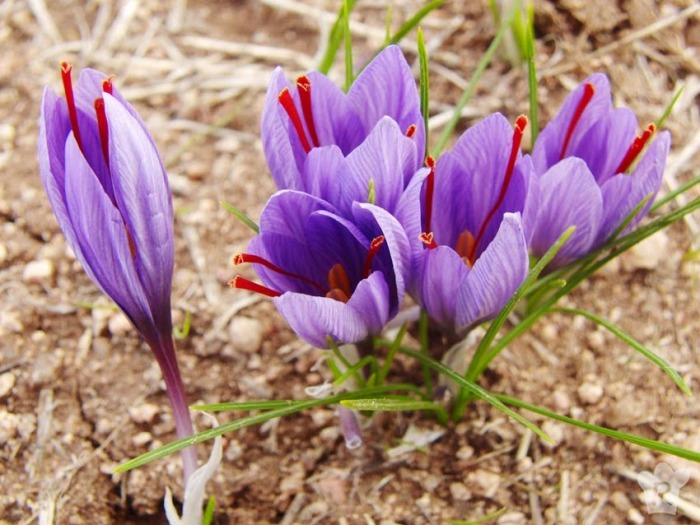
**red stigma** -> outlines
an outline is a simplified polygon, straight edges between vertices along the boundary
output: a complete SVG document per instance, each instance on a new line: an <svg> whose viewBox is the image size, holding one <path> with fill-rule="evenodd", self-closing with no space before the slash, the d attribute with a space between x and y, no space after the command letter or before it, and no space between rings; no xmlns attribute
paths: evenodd
<svg viewBox="0 0 700 525"><path fill-rule="evenodd" d="M433 249L437 248L437 244L434 239L434 234L431 232L424 232L419 235L419 240L424 244L425 244L428 249Z"/></svg>
<svg viewBox="0 0 700 525"><path fill-rule="evenodd" d="M371 242L364 262L363 269L363 279L369 277L372 272L371 267L373 261L376 255L385 241L385 237L382 235L374 238Z"/></svg>
<svg viewBox="0 0 700 525"><path fill-rule="evenodd" d="M655 124L651 123L641 135L635 138L626 153L623 159L615 172L615 174L623 173L627 171L640 153L656 130Z"/></svg>
<svg viewBox="0 0 700 525"><path fill-rule="evenodd" d="M431 169L426 179L425 215L425 231L431 231L431 224L434 192L435 176L435 167L436 163L434 158L429 155L426 158L426 165Z"/></svg>
<svg viewBox="0 0 700 525"><path fill-rule="evenodd" d="M227 284L231 287L250 291L271 297L278 297L282 295L281 293L259 284L239 276L236 276Z"/></svg>
<svg viewBox="0 0 700 525"><path fill-rule="evenodd" d="M528 121L526 116L522 115L516 119L514 127L514 132L511 151L500 193L496 202L489 212L471 246L470 253L467 254L467 258L473 266L475 260L476 252L480 242L490 222L503 202L513 175L515 165L526 126Z"/></svg>
<svg viewBox="0 0 700 525"><path fill-rule="evenodd" d="M72 66L65 61L61 63L61 73L69 116L75 139L81 151L83 151L83 148L78 123L78 118L73 89L71 73L72 73Z"/></svg>
<svg viewBox="0 0 700 525"><path fill-rule="evenodd" d="M409 138L413 138L414 137L417 130L417 126L415 124L411 124L408 128L405 133L405 136Z"/></svg>
<svg viewBox="0 0 700 525"><path fill-rule="evenodd" d="M584 84L584 92L570 122L560 154L560 160L564 158L575 129L586 107L587 107L595 93L595 87L590 83Z"/></svg>
<svg viewBox="0 0 700 525"><path fill-rule="evenodd" d="M284 109L293 125L300 140L303 148L306 153L310 153L311 147L306 136L301 118L294 103L293 98L288 88L284 88L278 96L278 100Z"/></svg>
<svg viewBox="0 0 700 525"><path fill-rule="evenodd" d="M113 95L113 88L112 79L114 78L111 74L109 77L105 78L102 82L102 87L104 92Z"/></svg>
<svg viewBox="0 0 700 525"><path fill-rule="evenodd" d="M285 270L265 259L256 255L245 253L239 253L234 256L233 261L233 265L239 265L245 263L259 264L279 274L302 281L314 287L324 294L326 293L326 289L314 281L304 276L291 272Z"/></svg>
<svg viewBox="0 0 700 525"><path fill-rule="evenodd" d="M96 113L100 141L104 159L109 168L109 143L108 138L109 134L104 101L101 97L94 101L94 105Z"/></svg>
<svg viewBox="0 0 700 525"><path fill-rule="evenodd" d="M297 86L305 122L310 133L312 142L315 147L319 147L320 143L318 138L313 115L311 100L311 83L309 79L305 74L297 78Z"/></svg>

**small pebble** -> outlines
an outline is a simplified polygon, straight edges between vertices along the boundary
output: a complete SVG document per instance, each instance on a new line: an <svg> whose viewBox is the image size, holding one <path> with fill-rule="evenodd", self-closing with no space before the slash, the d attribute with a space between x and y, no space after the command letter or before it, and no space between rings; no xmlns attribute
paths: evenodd
<svg viewBox="0 0 700 525"><path fill-rule="evenodd" d="M467 501L471 499L472 494L465 484L460 482L452 482L449 487L450 493L454 501Z"/></svg>
<svg viewBox="0 0 700 525"><path fill-rule="evenodd" d="M232 320L229 326L229 331L231 346L234 351L251 354L256 352L261 348L263 336L261 323L255 319L243 316L235 316ZM223 352L226 356L226 347Z"/></svg>
<svg viewBox="0 0 700 525"><path fill-rule="evenodd" d="M668 246L669 242L667 234L661 230L634 246L623 254L621 258L623 267L628 271L639 270L652 270L656 268L661 264L663 260L668 258L669 254L669 250Z"/></svg>
<svg viewBox="0 0 700 525"><path fill-rule="evenodd" d="M542 440L543 445L548 448L553 448L561 444L565 437L565 431L564 426L560 423L553 421L548 420L543 423L541 427L544 432L551 438L553 442L549 442Z"/></svg>
<svg viewBox="0 0 700 525"><path fill-rule="evenodd" d="M43 260L31 261L25 265L22 276L23 281L27 283L38 283L50 281L53 277L55 272L55 267L53 262L48 259L41 259Z"/></svg>
<svg viewBox="0 0 700 525"><path fill-rule="evenodd" d="M501 477L497 474L483 469L479 469L468 474L466 478L469 484L479 496L491 498L495 495L501 482Z"/></svg>
<svg viewBox="0 0 700 525"><path fill-rule="evenodd" d="M526 516L520 512L515 511L513 512L508 512L500 516L497 521L497 525L525 525L527 522Z"/></svg>
<svg viewBox="0 0 700 525"><path fill-rule="evenodd" d="M571 406L571 400L568 394L565 390L558 389L553 392L553 401L554 405L558 412L563 413L567 413Z"/></svg>
<svg viewBox="0 0 700 525"><path fill-rule="evenodd" d="M598 383L584 382L578 389L578 395L581 402L589 404L596 404L602 398L604 391L602 385Z"/></svg>
<svg viewBox="0 0 700 525"><path fill-rule="evenodd" d="M474 449L470 446L467 445L460 447L456 453L457 458L461 460L466 460L472 458L474 455Z"/></svg>
<svg viewBox="0 0 700 525"><path fill-rule="evenodd" d="M350 491L348 481L336 476L330 476L320 479L318 483L319 489L324 498L336 504L341 505L347 503L349 491Z"/></svg>
<svg viewBox="0 0 700 525"><path fill-rule="evenodd" d="M152 423L161 409L156 405L151 403L145 403L140 405L129 407L128 412L132 421L137 424Z"/></svg>
<svg viewBox="0 0 700 525"><path fill-rule="evenodd" d="M107 325L110 333L115 336L124 336L132 331L132 326L129 320L121 311L112 315L109 319Z"/></svg>
<svg viewBox="0 0 700 525"><path fill-rule="evenodd" d="M623 492L619 491L615 491L610 495L610 500L613 506L618 510L623 512L627 512L632 506L632 505L629 499Z"/></svg>
<svg viewBox="0 0 700 525"><path fill-rule="evenodd" d="M645 523L645 519L641 512L634 508L631 508L627 513L627 518L629 522L634 524L641 525Z"/></svg>
<svg viewBox="0 0 700 525"><path fill-rule="evenodd" d="M153 437L151 433L146 431L138 433L132 437L132 443L137 447L141 447L146 445L152 441Z"/></svg>
<svg viewBox="0 0 700 525"><path fill-rule="evenodd" d="M16 382L16 378L14 374L10 372L7 372L0 375L0 398L4 397L10 393Z"/></svg>
<svg viewBox="0 0 700 525"><path fill-rule="evenodd" d="M0 244L0 264L6 263L9 258L9 252L7 248L4 244Z"/></svg>

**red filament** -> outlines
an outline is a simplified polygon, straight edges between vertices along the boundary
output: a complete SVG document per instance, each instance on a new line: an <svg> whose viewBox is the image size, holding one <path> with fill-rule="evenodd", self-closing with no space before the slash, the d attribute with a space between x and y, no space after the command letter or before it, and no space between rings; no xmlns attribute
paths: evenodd
<svg viewBox="0 0 700 525"><path fill-rule="evenodd" d="M316 288L322 293L326 294L326 289L314 281L302 275L287 271L265 259L256 255L245 253L239 253L234 256L233 261L233 265L239 265L245 263L259 264L275 272L304 282Z"/></svg>
<svg viewBox="0 0 700 525"><path fill-rule="evenodd" d="M110 75L110 76L104 79L102 83L102 85L103 91L111 95L113 95L113 87L112 82L113 76Z"/></svg>
<svg viewBox="0 0 700 525"><path fill-rule="evenodd" d="M336 263L328 272L328 279L330 290L324 295L327 297L344 303L348 302L349 298L352 294L351 284L345 269L340 263Z"/></svg>
<svg viewBox="0 0 700 525"><path fill-rule="evenodd" d="M234 288L246 290L250 291L271 297L278 297L282 295L280 292L276 291L264 286L239 276L235 276L232 280L228 282L228 285Z"/></svg>
<svg viewBox="0 0 700 525"><path fill-rule="evenodd" d="M615 174L623 173L627 171L643 149L648 141L656 130L655 124L651 123L641 135L635 138L626 153L623 159L615 172Z"/></svg>
<svg viewBox="0 0 700 525"><path fill-rule="evenodd" d="M566 134L560 155L560 160L564 158L575 129L586 107L587 107L595 93L595 87L590 82L584 85L584 93L575 111Z"/></svg>
<svg viewBox="0 0 700 525"><path fill-rule="evenodd" d="M425 231L431 231L431 224L434 192L435 170L435 159L429 155L426 158L426 165L431 169L426 180L425 225Z"/></svg>
<svg viewBox="0 0 700 525"><path fill-rule="evenodd" d="M310 133L312 142L315 147L319 147L320 145L314 121L311 100L311 83L309 79L305 74L297 78L297 86L305 122Z"/></svg>
<svg viewBox="0 0 700 525"><path fill-rule="evenodd" d="M371 267L373 260L383 244L384 244L385 238L383 235L381 235L374 238L371 242L364 262L363 269L363 278L368 278L372 271Z"/></svg>
<svg viewBox="0 0 700 525"><path fill-rule="evenodd" d="M100 141L104 159L109 168L109 133L104 101L101 97L94 101L94 105L96 113Z"/></svg>
<svg viewBox="0 0 700 525"><path fill-rule="evenodd" d="M284 109L293 125L301 142L303 148L306 153L310 153L311 147L306 136L301 118L294 103L293 98L288 88L284 88L278 96L278 100Z"/></svg>
<svg viewBox="0 0 700 525"><path fill-rule="evenodd" d="M515 165L525 129L528 122L527 117L521 115L515 121L511 152L500 193L494 205L489 212L471 246L471 251L467 254L467 258L473 267L477 249L490 222L503 202L513 175Z"/></svg>
<svg viewBox="0 0 700 525"><path fill-rule="evenodd" d="M72 70L72 66L65 61L61 63L61 73L69 116L75 139L81 151L83 151L83 148L78 123L78 118L73 89L71 76Z"/></svg>
<svg viewBox="0 0 700 525"><path fill-rule="evenodd" d="M409 138L413 138L417 130L417 126L415 124L411 124L406 131L405 136Z"/></svg>

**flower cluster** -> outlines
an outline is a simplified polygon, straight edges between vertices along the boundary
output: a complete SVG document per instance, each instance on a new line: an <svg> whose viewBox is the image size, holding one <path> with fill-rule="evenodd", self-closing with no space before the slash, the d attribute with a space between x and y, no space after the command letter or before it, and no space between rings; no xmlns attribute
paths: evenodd
<svg viewBox="0 0 700 525"><path fill-rule="evenodd" d="M398 48L392 45L380 53L358 77L346 95L319 72L301 75L293 87L279 68L275 71L268 90L262 122L262 141L270 172L280 191L271 198L262 213L259 233L246 252L234 257L234 264L252 263L264 285L236 276L230 285L269 295L298 335L314 346L326 347L329 338L336 343L356 343L379 333L400 308L407 291L445 334L462 335L472 327L495 316L526 278L531 256L541 257L570 225L576 231L550 264L551 269L562 266L600 248L626 221L625 232L634 227L646 213L660 187L670 142L669 132L656 133L653 124L637 137L637 121L630 109L613 109L608 79L600 74L591 76L567 98L557 115L538 137L531 156L521 153L520 143L528 123L523 115L511 125L503 115L493 114L466 131L450 150L436 160L426 155L425 132L417 89L408 65Z"/></svg>

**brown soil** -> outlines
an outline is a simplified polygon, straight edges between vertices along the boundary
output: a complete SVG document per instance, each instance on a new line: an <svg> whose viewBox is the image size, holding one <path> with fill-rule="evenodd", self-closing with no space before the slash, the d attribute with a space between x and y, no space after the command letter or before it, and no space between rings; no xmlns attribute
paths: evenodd
<svg viewBox="0 0 700 525"><path fill-rule="evenodd" d="M267 301L224 286L232 274L229 258L246 245L252 233L221 209L218 200L230 200L256 218L274 188L264 166L258 135L264 90L273 66L281 63L290 75L310 68L339 1L112 0L83 2L6 1L0 5L0 45L4 51L0 76L0 450L0 523L163 523L162 500L166 484L181 496L178 457L162 460L122 477L111 474L118 463L173 439L173 427L159 371L144 345L84 274L68 250L43 193L36 167L37 118L43 85L59 89L59 60L116 74L116 83L144 116L168 164L178 214L174 308L178 322L188 310L193 316L192 334L177 345L189 399L202 402L305 397L304 387L322 382L326 369L314 366L323 355L298 341ZM552 446L541 442L489 406L478 403L460 424L443 428L421 414L380 414L366 422L364 447L348 452L339 436L333 410L320 409L225 437L225 460L208 489L217 497L216 523L368 523L438 524L453 519L475 519L505 507L498 523L685 523L694 522L686 510L674 517L646 514L635 475L662 461L691 468L691 481L680 491L684 500L700 506L700 467L616 441L534 417L557 442ZM699 156L700 18L692 0L538 1L535 10L542 119L550 118L569 89L592 71L607 72L619 103L633 107L642 123L656 120L681 82L686 88L667 124L675 140L665 191L695 175ZM680 393L659 370L608 334L582 319L551 315L505 351L482 382L485 386L592 422L699 450L698 403ZM700 243L697 216L666 230L586 283L566 302L607 316L674 364L692 389L698 390L699 264L685 255ZM432 109L435 115L454 105L494 32L485 2L449 1L422 24L431 54ZM464 126L495 110L512 119L527 109L526 76L500 57L486 73L468 109ZM385 2L360 2L353 21L358 62L382 42ZM400 454L390 452L410 428L444 432L432 445ZM415 12L421 1L394 1L393 27ZM253 320L242 334L234 332L241 316ZM404 42L408 58L415 59L413 34ZM417 376L415 364L404 360L401 373Z"/></svg>

